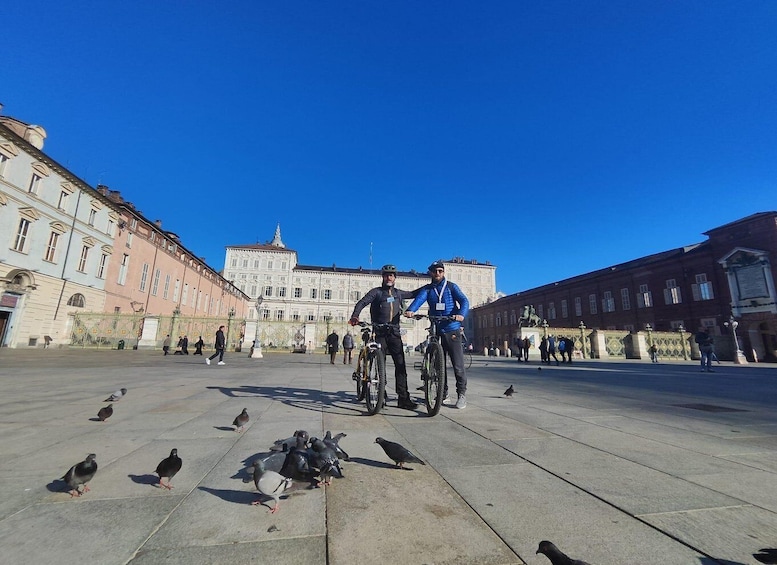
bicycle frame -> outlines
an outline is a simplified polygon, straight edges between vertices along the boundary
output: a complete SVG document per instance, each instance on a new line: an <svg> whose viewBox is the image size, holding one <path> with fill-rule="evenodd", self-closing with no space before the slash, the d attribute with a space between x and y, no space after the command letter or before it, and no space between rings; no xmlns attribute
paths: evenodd
<svg viewBox="0 0 777 565"><path fill-rule="evenodd" d="M376 330L389 324L370 324L363 322L357 323L362 328L362 343L357 360L357 366L352 376L353 380L356 381L358 401L365 400L369 415L377 414L385 404L385 389L386 385L385 354L381 345L376 339Z"/></svg>
<svg viewBox="0 0 777 565"><path fill-rule="evenodd" d="M442 404L447 374L447 366L443 349L437 330L437 322L455 320L454 316L434 316L415 314L414 319L428 318L431 323L428 329L428 344L425 350L423 359L419 366L414 363L414 368L421 370L421 376L424 386L425 400L428 414L433 417L438 414Z"/></svg>

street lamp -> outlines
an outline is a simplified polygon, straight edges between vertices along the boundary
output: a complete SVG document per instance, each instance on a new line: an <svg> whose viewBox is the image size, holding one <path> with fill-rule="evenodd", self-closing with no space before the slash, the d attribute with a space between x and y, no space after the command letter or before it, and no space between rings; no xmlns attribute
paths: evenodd
<svg viewBox="0 0 777 565"><path fill-rule="evenodd" d="M257 315L257 321L256 334L253 345L253 350L250 358L263 358L261 347L261 341L259 325L259 320L261 319L260 308L263 302L263 296L259 295L256 299L255 304Z"/></svg>
<svg viewBox="0 0 777 565"><path fill-rule="evenodd" d="M584 359L587 358L586 344L585 333L586 327L583 321L580 321L579 327L580 331L581 344L582 350L582 355Z"/></svg>
<svg viewBox="0 0 777 565"><path fill-rule="evenodd" d="M747 362L743 352L740 350L737 333L737 328L739 324L734 318L732 314L728 321L724 322L724 326L731 329L734 341L735 347L735 355L734 362L737 364L746 364Z"/></svg>
<svg viewBox="0 0 777 565"><path fill-rule="evenodd" d="M549 326L549 325L546 319L543 319L542 324L543 330L543 334L546 339L548 335L547 331Z"/></svg>

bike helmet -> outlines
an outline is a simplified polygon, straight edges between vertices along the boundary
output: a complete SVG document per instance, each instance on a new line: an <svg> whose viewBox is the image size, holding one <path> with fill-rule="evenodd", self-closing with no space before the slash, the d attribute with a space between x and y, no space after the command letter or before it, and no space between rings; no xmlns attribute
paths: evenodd
<svg viewBox="0 0 777 565"><path fill-rule="evenodd" d="M397 275L397 270L396 266L389 264L382 266L381 273L383 275L388 274L392 274Z"/></svg>
<svg viewBox="0 0 777 565"><path fill-rule="evenodd" d="M428 270L429 272L433 272L437 269L445 269L445 267L442 261L437 260L433 262L433 263L429 265Z"/></svg>

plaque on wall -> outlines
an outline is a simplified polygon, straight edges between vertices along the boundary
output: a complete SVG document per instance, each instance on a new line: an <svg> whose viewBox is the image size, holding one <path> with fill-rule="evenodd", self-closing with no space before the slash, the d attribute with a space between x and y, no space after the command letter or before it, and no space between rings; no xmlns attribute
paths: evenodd
<svg viewBox="0 0 777 565"><path fill-rule="evenodd" d="M759 264L736 269L735 274L739 298L740 300L769 297L768 287L763 267Z"/></svg>

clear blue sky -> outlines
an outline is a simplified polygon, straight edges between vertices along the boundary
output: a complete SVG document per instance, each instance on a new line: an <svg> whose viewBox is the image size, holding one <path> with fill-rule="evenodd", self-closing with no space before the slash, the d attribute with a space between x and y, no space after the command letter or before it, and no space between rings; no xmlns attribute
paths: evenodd
<svg viewBox="0 0 777 565"><path fill-rule="evenodd" d="M702 232L756 212L777 209L777 1L456 1L141 1L126 2L29 0L4 4L0 90L3 113L47 129L45 152L95 187L99 182L119 191L152 220L157 219L213 267L223 269L225 246L269 241L279 221L284 240L306 265L369 266L371 241L373 267L390 262L402 269L424 269L432 259L458 256L496 264L498 290L508 294L704 239Z"/></svg>

